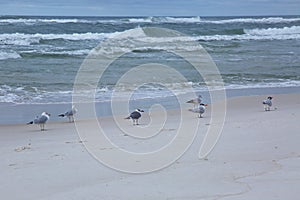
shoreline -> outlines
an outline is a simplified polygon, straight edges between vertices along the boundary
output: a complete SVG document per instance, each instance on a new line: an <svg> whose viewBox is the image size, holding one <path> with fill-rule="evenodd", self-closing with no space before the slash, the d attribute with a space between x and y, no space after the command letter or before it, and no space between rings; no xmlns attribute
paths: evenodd
<svg viewBox="0 0 300 200"><path fill-rule="evenodd" d="M21 124L25 124L30 121L33 120L35 116L45 111L49 112L51 115L50 122L58 122L66 120L60 118L56 115L63 113L71 108L71 103L60 103L38 104L24 104L4 103L0 103L0 108L1 112L0 119L0 125ZM281 88L258 88L236 89L229 89L225 90L227 98L230 99L234 97L253 96L265 95L292 94L296 94L300 92L300 87L285 87ZM110 108L110 102L109 101L105 102L96 102L95 105L97 117L108 117L112 115ZM175 103L170 101L170 96L165 98L159 98L155 99L155 103L162 103L167 110L174 110L179 109L178 104L177 106L172 103ZM153 99L143 99L139 100L135 100L134 103L136 107L143 108L145 111L145 107L153 106ZM207 91L201 93L205 102L206 103L210 103L209 93Z"/></svg>

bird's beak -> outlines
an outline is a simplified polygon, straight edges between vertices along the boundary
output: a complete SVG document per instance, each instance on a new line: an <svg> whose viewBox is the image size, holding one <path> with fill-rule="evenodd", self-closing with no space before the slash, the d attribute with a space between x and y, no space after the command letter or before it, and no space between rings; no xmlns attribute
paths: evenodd
<svg viewBox="0 0 300 200"><path fill-rule="evenodd" d="M208 106L208 104L203 105L206 106Z"/></svg>
<svg viewBox="0 0 300 200"><path fill-rule="evenodd" d="M49 116L51 116L51 114L47 113L45 113Z"/></svg>

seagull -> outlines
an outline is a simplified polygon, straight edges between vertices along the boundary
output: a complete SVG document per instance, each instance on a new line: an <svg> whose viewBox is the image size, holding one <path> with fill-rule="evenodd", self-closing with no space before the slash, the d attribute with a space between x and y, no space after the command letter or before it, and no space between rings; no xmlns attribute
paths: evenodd
<svg viewBox="0 0 300 200"><path fill-rule="evenodd" d="M270 111L270 107L272 106L272 101L273 97L269 96L270 97L266 97L268 98L262 101L264 102L262 102L264 105L264 110L266 111Z"/></svg>
<svg viewBox="0 0 300 200"><path fill-rule="evenodd" d="M192 109L190 109L188 110L196 113L199 113L198 117L201 118L203 118L202 115L205 111L206 110L206 106L208 106L208 104L204 104L202 103L198 105L200 106Z"/></svg>
<svg viewBox="0 0 300 200"><path fill-rule="evenodd" d="M194 104L194 108L195 110L196 106L200 106L199 105L202 101L202 96L200 95L198 95L198 97L194 99L192 99L186 102L186 103L190 103Z"/></svg>
<svg viewBox="0 0 300 200"><path fill-rule="evenodd" d="M44 112L40 115L42 116L36 116L36 118L32 121L31 121L26 124L36 124L40 125L41 131L44 131L45 129L45 123L49 120L50 116L50 114L46 112Z"/></svg>
<svg viewBox="0 0 300 200"><path fill-rule="evenodd" d="M133 125L138 125L138 120L141 116L142 112L144 112L144 111L140 109L137 109L133 112L126 118L124 119L130 119L130 117L133 121Z"/></svg>
<svg viewBox="0 0 300 200"><path fill-rule="evenodd" d="M77 112L77 109L73 106L71 110L68 111L63 114L57 115L60 117L68 117L69 121L70 122L74 122L74 116Z"/></svg>

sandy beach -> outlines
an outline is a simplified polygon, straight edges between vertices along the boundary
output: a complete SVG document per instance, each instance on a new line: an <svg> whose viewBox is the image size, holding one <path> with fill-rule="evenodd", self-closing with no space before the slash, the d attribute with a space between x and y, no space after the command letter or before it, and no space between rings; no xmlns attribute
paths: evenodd
<svg viewBox="0 0 300 200"><path fill-rule="evenodd" d="M199 149L203 140L205 133L212 124L210 124L210 105L203 118L199 119L195 113L183 112L182 117L187 118L189 124L185 127L192 127L198 123L199 130L193 143L181 158L166 168L151 173L137 174L123 173L112 169L102 164L89 153L83 145L89 141L82 141L79 137L74 123L69 123L65 120L50 122L46 125L46 131L41 132L38 127L20 124L14 125L0 125L0 157L1 161L0 165L1 181L0 192L3 199L17 200L52 199L159 199L250 199L266 199L270 200L297 199L300 182L300 148L299 144L300 138L299 132L300 128L299 120L300 112L300 94L275 94L273 103L274 105L271 111L265 113L261 102L266 96L256 96L236 97L228 99L226 117L221 137L211 154L204 160L198 158ZM172 110L165 125L158 134L148 140L133 138L114 126L113 117L100 117L99 121L106 133L110 133L109 138L120 147L133 151L151 151L159 148L174 137L178 128L177 119L178 111ZM133 127L131 121L123 120L123 126L127 127L127 132L140 130L149 123L149 113L145 113L140 122L140 127ZM75 122L82 125L88 130L92 130L89 120L79 120ZM156 118L163 115L153 113Z"/></svg>

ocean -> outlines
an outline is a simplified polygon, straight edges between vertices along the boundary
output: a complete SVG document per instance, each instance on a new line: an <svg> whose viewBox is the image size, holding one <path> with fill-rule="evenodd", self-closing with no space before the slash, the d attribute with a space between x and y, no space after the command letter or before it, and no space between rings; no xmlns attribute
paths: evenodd
<svg viewBox="0 0 300 200"><path fill-rule="evenodd" d="M84 60L93 48L110 38L128 33L128 37L145 37L140 35L141 28L153 27L170 29L184 34L201 46L208 52L219 69L226 89L230 90L241 89L277 88L296 87L300 86L300 16L224 17L73 17L47 16L0 16L0 103L29 104L70 103L72 99L73 84L77 73ZM108 79L99 84L96 91L95 102L106 102L110 100L111 94L114 89L114 83L109 81L112 76L119 77L125 65L137 66L143 58L149 63L159 61L163 64L170 65L174 62L180 65L175 58L156 49L146 48L135 52L126 57L126 62L120 63L113 68ZM153 99L162 98L172 94L165 91L154 83L143 87L142 92L138 92L134 99L152 98ZM178 91L184 91L186 87L192 86L199 92L207 90L203 80L193 79L185 84L174 83L173 88ZM193 47L187 46L187 52ZM190 75L188 70L186 76ZM194 75L192 70L190 76Z"/></svg>

